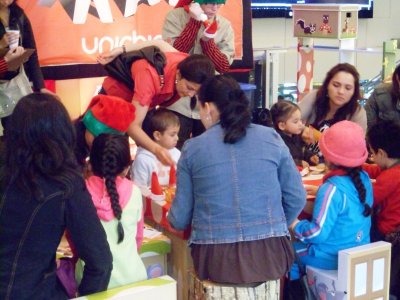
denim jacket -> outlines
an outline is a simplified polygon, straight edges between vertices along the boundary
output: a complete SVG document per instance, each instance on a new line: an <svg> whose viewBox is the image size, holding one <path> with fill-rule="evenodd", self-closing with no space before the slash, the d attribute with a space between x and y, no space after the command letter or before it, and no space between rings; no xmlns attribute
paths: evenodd
<svg viewBox="0 0 400 300"><path fill-rule="evenodd" d="M227 144L223 142L224 132L220 125L216 124L200 136L189 140L184 145L181 157L178 163L177 178L177 191L168 216L169 221L174 228L181 230L191 225L192 229L190 243L205 244L231 243L245 241L249 241L289 235L288 226L298 215L305 203L306 195L302 183L301 178L287 147L274 129L256 125L250 125L245 136L234 144Z"/></svg>

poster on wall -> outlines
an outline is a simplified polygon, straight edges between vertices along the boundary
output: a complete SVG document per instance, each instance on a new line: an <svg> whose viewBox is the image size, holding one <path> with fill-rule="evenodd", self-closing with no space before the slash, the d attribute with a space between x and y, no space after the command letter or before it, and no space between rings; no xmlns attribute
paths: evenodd
<svg viewBox="0 0 400 300"><path fill-rule="evenodd" d="M61 79L64 75L52 71L65 69L58 69L53 67L65 67L73 65L78 74L82 76L82 65L96 65L94 69L85 67L86 72L97 73L100 69L96 63L96 57L101 53L110 50L115 47L130 43L139 43L143 41L161 39L162 26L165 16L176 4L178 0L19 0L18 4L23 8L31 22L35 36L40 64L44 69L44 73L47 78ZM235 60L239 62L245 61L246 52L243 47L244 21L243 6L242 0L228 0L220 10L220 14L231 20L235 34ZM74 78L73 72L69 72L69 78ZM89 77L97 74L84 74Z"/></svg>

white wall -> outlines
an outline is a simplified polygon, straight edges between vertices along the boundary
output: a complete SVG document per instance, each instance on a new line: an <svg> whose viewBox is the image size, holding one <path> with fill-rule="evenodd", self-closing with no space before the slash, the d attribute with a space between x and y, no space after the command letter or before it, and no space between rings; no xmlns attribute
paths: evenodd
<svg viewBox="0 0 400 300"><path fill-rule="evenodd" d="M292 19L278 18L265 18L261 19L253 19L252 25L253 35L253 48L274 47L279 47L288 48L288 53L280 55L280 66L279 83L296 81L296 76L297 62L296 51L297 39L293 37ZM356 48L378 48L381 50L383 42L392 38L400 38L400 0L374 0L374 17L371 19L360 19L358 37L356 43ZM380 50L379 53L357 53L355 63L360 75L361 79L369 79L376 75L380 72L382 64L382 54ZM339 54L334 51L326 51L316 50L315 55L314 82L318 82L322 81L326 73L331 67L339 62ZM339 42L334 40L315 39L313 44L327 46L338 46Z"/></svg>

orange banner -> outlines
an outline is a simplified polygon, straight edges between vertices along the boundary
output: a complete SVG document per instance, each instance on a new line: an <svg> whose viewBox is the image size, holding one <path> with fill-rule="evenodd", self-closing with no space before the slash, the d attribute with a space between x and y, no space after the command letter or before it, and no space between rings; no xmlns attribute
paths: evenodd
<svg viewBox="0 0 400 300"><path fill-rule="evenodd" d="M130 0L19 0L18 3L24 10L31 22L34 33L41 66L95 63L96 56L100 53L130 42L137 43L147 40L161 39L162 26L166 13L173 8L177 0ZM235 43L236 59L241 59L243 54L242 46L243 16L242 0L229 0L220 10L220 14L228 18L231 22L235 32Z"/></svg>

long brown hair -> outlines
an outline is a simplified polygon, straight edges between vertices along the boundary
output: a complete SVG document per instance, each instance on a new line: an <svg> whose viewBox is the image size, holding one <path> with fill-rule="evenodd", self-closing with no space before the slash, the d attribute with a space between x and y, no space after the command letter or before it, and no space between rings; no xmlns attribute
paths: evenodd
<svg viewBox="0 0 400 300"><path fill-rule="evenodd" d="M323 84L318 91L315 106L316 119L312 125L316 127L323 121L329 112L329 108L328 87L330 83L333 78L337 73L342 72L348 73L352 75L354 79L354 92L349 102L337 110L333 118L333 123L344 120L350 119L356 112L360 107L358 101L360 98L360 94L359 73L353 65L346 63L340 63L335 66L329 70L323 83Z"/></svg>

